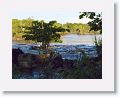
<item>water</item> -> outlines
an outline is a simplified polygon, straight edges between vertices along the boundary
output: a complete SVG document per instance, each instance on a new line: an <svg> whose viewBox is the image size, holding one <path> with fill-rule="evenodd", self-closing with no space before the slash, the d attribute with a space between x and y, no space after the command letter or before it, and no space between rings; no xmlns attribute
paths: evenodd
<svg viewBox="0 0 120 97"><path fill-rule="evenodd" d="M66 34L68 35L61 36L62 43L50 43L50 45L76 45L80 44L87 45L94 45L95 36L96 36L97 39L101 39L102 37L102 35L83 35L71 34ZM19 44L24 45L24 43L22 43L22 44L15 41L13 41L13 46L14 44L18 44L21 45ZM36 44L29 44L32 45L36 46ZM41 45L41 43L38 44ZM26 44L26 43L25 42L25 44ZM28 44L27 43L27 45L28 45Z"/></svg>
<svg viewBox="0 0 120 97"><path fill-rule="evenodd" d="M71 34L67 34L69 35L62 36L61 39L63 42L63 44L94 44L95 36L96 36L97 39L99 39L103 37L101 35L83 35Z"/></svg>
<svg viewBox="0 0 120 97"><path fill-rule="evenodd" d="M82 35L72 34L69 34L65 35L61 37L62 43L54 43L52 44L51 42L52 47L53 45L53 50L55 51L61 55L63 59L73 60L77 59L81 59L82 57L82 55L81 50L82 50L90 57L97 57L97 53L94 42L95 40L95 36L97 39L97 40L102 38L102 35Z"/></svg>
<svg viewBox="0 0 120 97"><path fill-rule="evenodd" d="M96 57L97 55L97 54L94 43L95 36L96 36L97 39L103 38L102 37L101 35L83 35L71 34L67 34L69 35L62 36L61 39L64 42L60 43L51 43L50 46L52 46L52 50L58 53L62 56L63 59L67 59L72 60L70 59L74 60L77 59L82 58L81 50L82 50L88 55L90 56L88 57ZM19 48L25 53L27 53L39 55L39 51L35 50L32 49L32 46L37 46L37 43L36 45L34 44L21 44L13 42L13 48Z"/></svg>

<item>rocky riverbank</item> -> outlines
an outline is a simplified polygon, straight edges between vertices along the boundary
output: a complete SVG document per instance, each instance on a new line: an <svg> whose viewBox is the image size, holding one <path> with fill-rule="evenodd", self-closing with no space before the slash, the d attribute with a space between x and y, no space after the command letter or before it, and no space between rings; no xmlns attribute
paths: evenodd
<svg viewBox="0 0 120 97"><path fill-rule="evenodd" d="M51 44L49 53L45 54L44 50L39 50L40 45L30 44L13 44L12 54L13 60L13 78L16 79L39 79L63 79L72 78L70 79L77 78L82 78L86 79L90 78L102 78L102 60L98 58L95 46L93 45L85 45L81 44L77 45L60 45Z"/></svg>

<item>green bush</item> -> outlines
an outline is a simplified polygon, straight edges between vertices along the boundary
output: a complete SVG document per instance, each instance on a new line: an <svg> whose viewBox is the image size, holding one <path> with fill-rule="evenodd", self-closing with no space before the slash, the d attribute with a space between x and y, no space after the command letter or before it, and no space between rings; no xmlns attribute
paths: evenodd
<svg viewBox="0 0 120 97"><path fill-rule="evenodd" d="M102 39L98 39L98 41L96 37L95 36L95 41L94 41L97 53L99 58L102 59Z"/></svg>

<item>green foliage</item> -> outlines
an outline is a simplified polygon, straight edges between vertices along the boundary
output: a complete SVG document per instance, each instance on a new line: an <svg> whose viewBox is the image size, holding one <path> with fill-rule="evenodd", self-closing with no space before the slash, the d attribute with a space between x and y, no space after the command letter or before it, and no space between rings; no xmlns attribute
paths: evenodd
<svg viewBox="0 0 120 97"><path fill-rule="evenodd" d="M27 19L20 20L16 19L12 19L12 33L14 41L15 40L19 40L17 39L22 40L22 35L24 35L25 30L28 31L24 28L29 27L33 24L32 23L33 19L29 18Z"/></svg>
<svg viewBox="0 0 120 97"><path fill-rule="evenodd" d="M93 60L94 64L90 62L93 61L86 56L85 56L81 59L83 60L79 60L74 63L74 68L70 69L63 68L59 73L61 74L59 75L62 75L64 79L101 79L102 77L102 63L101 59L98 61Z"/></svg>
<svg viewBox="0 0 120 97"><path fill-rule="evenodd" d="M91 30L90 32L90 26L88 24L76 23L67 23L62 26L66 29L68 29L68 32L71 33L75 34L79 34L83 35L84 34L89 34L87 35L91 34L95 34L96 32ZM99 33L98 32L98 34L99 34Z"/></svg>
<svg viewBox="0 0 120 97"><path fill-rule="evenodd" d="M92 21L88 22L88 24L90 27L90 32L92 30L96 31L100 31L101 34L102 32L102 13L88 12L80 12L80 14L79 18L81 19L85 17L88 18L92 19L90 20Z"/></svg>
<svg viewBox="0 0 120 97"><path fill-rule="evenodd" d="M96 37L95 36L95 41L94 41L97 53L99 58L102 59L102 39L98 39L98 41Z"/></svg>
<svg viewBox="0 0 120 97"><path fill-rule="evenodd" d="M60 35L57 33L55 32L60 32L65 31L65 30L60 23L57 23L57 21L50 21L49 23L45 23L42 19L42 21L34 21L32 22L32 26L30 27L26 27L27 31L28 30L24 36L23 34L23 38L25 38L25 40L32 40L37 42L41 42L44 49L45 47L45 49L48 48L49 44L51 41L57 42L61 41L58 39L60 39Z"/></svg>
<svg viewBox="0 0 120 97"><path fill-rule="evenodd" d="M21 73L18 67L14 64L12 66L12 78L15 79L19 79L19 78L21 75Z"/></svg>

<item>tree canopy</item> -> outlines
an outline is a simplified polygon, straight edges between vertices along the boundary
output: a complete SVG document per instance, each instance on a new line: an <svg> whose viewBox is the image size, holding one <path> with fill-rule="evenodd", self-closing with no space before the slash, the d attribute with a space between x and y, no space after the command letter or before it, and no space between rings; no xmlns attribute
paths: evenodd
<svg viewBox="0 0 120 97"><path fill-rule="evenodd" d="M90 32L92 30L96 31L100 31L101 34L102 32L102 13L90 12L80 12L80 14L79 18L81 19L85 17L88 18L92 19L90 20L92 21L88 22L88 24L90 27Z"/></svg>
<svg viewBox="0 0 120 97"><path fill-rule="evenodd" d="M36 42L41 42L43 47L44 48L48 48L50 42L52 41L59 42L60 40L60 35L57 33L55 32L62 32L66 30L62 27L63 26L58 23L56 22L58 21L50 21L49 23L45 23L42 19L41 21L34 21L32 22L32 26L24 28L28 30L26 31L24 36L23 34L23 38L25 38L25 40L32 40Z"/></svg>

